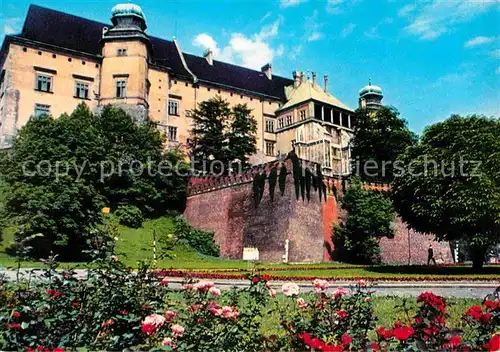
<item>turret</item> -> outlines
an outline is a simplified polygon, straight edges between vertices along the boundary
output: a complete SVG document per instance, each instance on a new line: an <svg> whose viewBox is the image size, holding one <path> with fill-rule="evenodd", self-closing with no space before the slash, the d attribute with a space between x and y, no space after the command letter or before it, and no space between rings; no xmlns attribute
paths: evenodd
<svg viewBox="0 0 500 352"><path fill-rule="evenodd" d="M365 108L373 110L378 110L382 105L383 93L382 89L378 86L371 84L371 80L369 80L369 84L361 89L359 92L359 108Z"/></svg>

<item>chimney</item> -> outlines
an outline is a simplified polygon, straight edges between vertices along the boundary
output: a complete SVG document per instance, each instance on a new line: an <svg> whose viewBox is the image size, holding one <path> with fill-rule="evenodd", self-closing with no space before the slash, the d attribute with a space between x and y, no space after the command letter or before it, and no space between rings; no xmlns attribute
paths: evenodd
<svg viewBox="0 0 500 352"><path fill-rule="evenodd" d="M305 72L303 71L301 71L300 76L300 82L303 83L305 82Z"/></svg>
<svg viewBox="0 0 500 352"><path fill-rule="evenodd" d="M325 75L324 78L324 90L327 94L328 92L328 75Z"/></svg>
<svg viewBox="0 0 500 352"><path fill-rule="evenodd" d="M209 64L209 65L213 66L213 51L209 48L208 47L204 53L204 57L207 61Z"/></svg>
<svg viewBox="0 0 500 352"><path fill-rule="evenodd" d="M312 72L312 79L313 85L316 85L317 83L317 76L316 72Z"/></svg>
<svg viewBox="0 0 500 352"><path fill-rule="evenodd" d="M269 80L272 80L272 65L271 63L267 63L261 68L261 72L262 72L266 75Z"/></svg>
<svg viewBox="0 0 500 352"><path fill-rule="evenodd" d="M297 88L300 84L300 75L301 75L300 71L293 71L294 87L295 88Z"/></svg>

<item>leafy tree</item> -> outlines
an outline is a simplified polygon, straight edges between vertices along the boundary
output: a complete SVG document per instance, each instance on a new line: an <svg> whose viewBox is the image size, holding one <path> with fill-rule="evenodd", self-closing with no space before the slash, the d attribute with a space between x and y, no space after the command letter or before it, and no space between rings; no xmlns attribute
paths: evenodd
<svg viewBox="0 0 500 352"><path fill-rule="evenodd" d="M346 218L340 225L335 228L333 237L334 247L333 258L337 260L358 264L367 264L380 262L380 250L377 239L381 237L394 237L394 231L392 223L396 215L391 201L386 195L369 190L362 189L360 179L355 179L347 189L344 196L341 201Z"/></svg>
<svg viewBox="0 0 500 352"><path fill-rule="evenodd" d="M500 242L500 120L476 115L464 117L453 115L448 120L426 127L419 143L409 148L400 158L400 162L405 165L404 172L398 173L393 184L393 199L397 210L404 220L413 228L421 232L434 234L438 240L464 240L470 245L473 268L477 271L481 270L487 249Z"/></svg>
<svg viewBox="0 0 500 352"><path fill-rule="evenodd" d="M256 141L257 123L255 119L251 114L252 110L248 108L246 104L238 104L232 108L232 119L229 133L227 134L230 147L228 151L229 157L229 161L239 160L244 168L248 166L248 156L256 153Z"/></svg>
<svg viewBox="0 0 500 352"><path fill-rule="evenodd" d="M394 163L399 155L403 153L407 147L412 145L417 141L417 136L408 129L406 121L399 116L399 112L395 108L385 106L374 112L364 109L358 109L355 113L355 122L354 137L351 142L352 146L351 151L353 166L359 176L364 180L370 182L391 182L393 178L394 168Z"/></svg>
<svg viewBox="0 0 500 352"><path fill-rule="evenodd" d="M197 109L192 110L192 118L194 127L191 132L193 137L192 156L194 164L194 168L199 171L206 172L212 171L215 173L220 173L224 171L220 163L227 165L228 156L227 153L227 142L225 132L228 127L231 115L231 110L227 101L223 100L219 95L207 101L201 102Z"/></svg>
<svg viewBox="0 0 500 352"><path fill-rule="evenodd" d="M200 103L197 109L194 110L192 115L194 127L191 132L193 136L192 155L195 169L202 172L227 173L235 160L239 160L243 166L248 166L248 156L256 152L256 139L257 123L246 104L239 104L230 109L229 102L218 96L206 101Z"/></svg>
<svg viewBox="0 0 500 352"><path fill-rule="evenodd" d="M106 227L102 225L101 208L109 205L113 210L120 206L136 206L144 216L162 215L169 209L181 209L185 201L186 189L185 178L172 171L172 166L176 166L179 171L185 174L186 165L181 160L182 156L177 151L163 152L164 139L153 123L149 121L138 123L120 109L105 107L100 115L94 115L83 103L70 115L63 114L58 120L48 116L32 119L22 128L11 149L2 159L0 165L3 178L9 187L5 206L7 211L20 226L16 236L18 241L39 234L32 242L35 257L45 257L51 252L59 254L62 260L84 258L84 251L106 241Z"/></svg>

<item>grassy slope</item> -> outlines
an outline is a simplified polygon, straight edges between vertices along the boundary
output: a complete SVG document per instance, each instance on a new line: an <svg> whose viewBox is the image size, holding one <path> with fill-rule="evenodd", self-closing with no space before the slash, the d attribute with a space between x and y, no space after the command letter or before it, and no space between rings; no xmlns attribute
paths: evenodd
<svg viewBox="0 0 500 352"><path fill-rule="evenodd" d="M308 276L331 277L413 277L430 276L443 278L452 277L471 277L500 278L500 266L486 268L485 273L478 275L472 274L470 266L464 267L375 266L368 268L363 268L335 263L318 263L309 265L304 264L300 265L270 264L257 265L254 267L263 269L281 267L289 269L285 271L267 271L274 276ZM171 217L164 217L158 219L145 221L143 228L134 229L123 226L118 226L119 234L116 246L116 253L127 265L136 266L138 260L153 259L153 232L156 231L157 239L164 238L175 231ZM163 268L190 269L238 269L245 270L249 268L248 262L240 260L231 260L204 256L181 244L177 244L173 249L174 258L164 258L160 244L157 255L159 259L156 267ZM11 227L4 229L3 240L0 244L0 266L11 267L16 266L15 258L8 255L5 251L13 242L15 229ZM22 267L43 267L40 262L23 262ZM67 263L62 266L69 266L77 263ZM309 268L309 270L296 270L302 268Z"/></svg>

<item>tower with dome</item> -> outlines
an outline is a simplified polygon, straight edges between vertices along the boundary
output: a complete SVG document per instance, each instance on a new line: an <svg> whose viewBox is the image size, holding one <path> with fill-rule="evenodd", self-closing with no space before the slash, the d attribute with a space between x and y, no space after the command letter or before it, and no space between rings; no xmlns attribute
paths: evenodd
<svg viewBox="0 0 500 352"><path fill-rule="evenodd" d="M371 80L369 80L369 84L361 89L359 92L359 108L365 108L371 110L378 110L382 105L383 93L382 88L376 85L372 85Z"/></svg>

